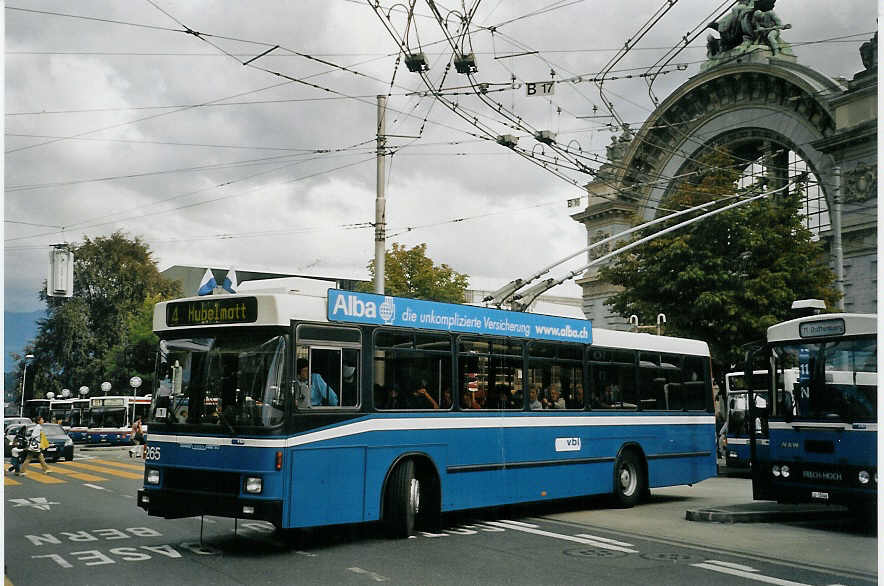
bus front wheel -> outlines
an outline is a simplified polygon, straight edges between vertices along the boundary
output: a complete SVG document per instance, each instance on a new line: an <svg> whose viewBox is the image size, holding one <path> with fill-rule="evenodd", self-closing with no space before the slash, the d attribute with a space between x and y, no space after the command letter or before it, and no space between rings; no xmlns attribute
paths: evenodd
<svg viewBox="0 0 884 586"><path fill-rule="evenodd" d="M387 500L385 510L385 517L391 537L404 538L414 534L416 518L420 512L421 500L421 486L420 481L415 475L415 465L413 460L406 460L397 466L390 477L386 494Z"/></svg>
<svg viewBox="0 0 884 586"><path fill-rule="evenodd" d="M631 507L638 503L642 496L647 490L647 482L642 464L639 457L631 450L624 450L617 459L614 469L614 493L619 505L626 507Z"/></svg>

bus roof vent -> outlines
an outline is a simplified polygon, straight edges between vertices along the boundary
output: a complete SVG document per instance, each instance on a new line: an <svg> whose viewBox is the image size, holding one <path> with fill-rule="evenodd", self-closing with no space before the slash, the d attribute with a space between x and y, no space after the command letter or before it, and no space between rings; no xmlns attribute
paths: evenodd
<svg viewBox="0 0 884 586"><path fill-rule="evenodd" d="M794 313L799 316L817 315L826 311L826 305L824 301L819 299L806 299L804 300L797 300L793 302L791 308Z"/></svg>

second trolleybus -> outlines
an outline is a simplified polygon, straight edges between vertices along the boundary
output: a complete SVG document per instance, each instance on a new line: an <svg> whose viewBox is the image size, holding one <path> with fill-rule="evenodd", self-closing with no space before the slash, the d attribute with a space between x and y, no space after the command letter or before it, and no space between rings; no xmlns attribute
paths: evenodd
<svg viewBox="0 0 884 586"><path fill-rule="evenodd" d="M769 435L769 450L760 450L754 445L756 465L753 474L753 490L755 499L785 502L813 502L842 504L861 512L873 512L877 501L877 315L836 313L807 316L771 326L767 331L766 345L754 355L753 364L765 363L769 364L769 374L751 386L768 388L771 399L765 407L749 406Z"/></svg>
<svg viewBox="0 0 884 586"><path fill-rule="evenodd" d="M209 515L266 520L283 529L384 520L393 535L406 536L417 528L435 526L442 512L595 494L613 494L624 507L638 503L651 488L696 483L716 474L715 431L708 345L700 341L596 329L588 321L331 289L325 297L263 293L190 298L156 304L153 327L161 342L149 422L144 484L136 502L151 515L169 518Z"/></svg>

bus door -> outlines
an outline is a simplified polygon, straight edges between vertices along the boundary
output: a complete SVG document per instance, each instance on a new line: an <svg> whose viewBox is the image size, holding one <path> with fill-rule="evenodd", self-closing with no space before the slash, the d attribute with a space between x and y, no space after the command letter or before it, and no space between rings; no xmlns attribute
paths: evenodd
<svg viewBox="0 0 884 586"><path fill-rule="evenodd" d="M296 325L295 367L292 376L292 390L295 402L294 427L296 432L306 431L356 417L361 401L359 389L362 335L359 328L302 323ZM371 434L341 443L329 442L320 446L309 445L296 447L288 455L287 497L283 514L291 525L307 526L314 524L359 522L363 520L366 482L366 460ZM275 381L268 388L273 392Z"/></svg>

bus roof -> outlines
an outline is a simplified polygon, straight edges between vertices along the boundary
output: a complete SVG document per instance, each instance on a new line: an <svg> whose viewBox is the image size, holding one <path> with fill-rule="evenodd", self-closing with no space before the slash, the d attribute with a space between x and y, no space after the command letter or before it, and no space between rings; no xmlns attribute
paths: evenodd
<svg viewBox="0 0 884 586"><path fill-rule="evenodd" d="M289 326L292 319L314 322L330 322L329 317L329 297L289 293L271 293L255 292L251 294L238 294L182 298L158 303L155 307L152 327L157 334L188 328L213 328L235 326ZM531 319L558 324L565 324L573 329L587 328L591 333L591 344L603 347L619 347L639 350L709 356L709 346L703 341L649 334L592 328L591 321L534 314L529 314ZM496 316L515 317L520 313L465 305L439 304L461 308L464 312L477 311ZM369 323L364 321L341 319L333 323ZM369 296L373 294L360 294L330 290L330 292ZM533 336L510 335L517 338L540 339ZM415 323L414 328L422 329L420 323Z"/></svg>
<svg viewBox="0 0 884 586"><path fill-rule="evenodd" d="M811 341L815 338L877 334L877 314L869 314L833 313L802 317L773 325L767 329L767 342L776 342L796 340Z"/></svg>

